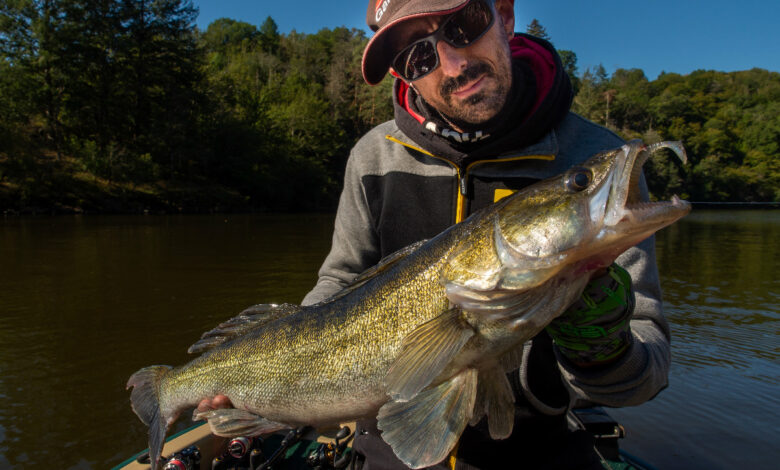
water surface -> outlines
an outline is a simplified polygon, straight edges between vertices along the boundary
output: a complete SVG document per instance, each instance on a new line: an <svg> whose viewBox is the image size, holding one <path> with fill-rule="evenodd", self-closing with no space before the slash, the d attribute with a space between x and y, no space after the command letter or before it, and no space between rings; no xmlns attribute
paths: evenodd
<svg viewBox="0 0 780 470"><path fill-rule="evenodd" d="M157 363L178 364L187 360L186 348L203 332L247 306L262 302L298 302L314 283L318 266L329 249L332 226L331 215L300 214L290 215L172 216L125 216L0 218L0 449L0 468L59 468L100 469L113 466L145 446L146 430L130 409L125 384L129 375L141 367ZM654 400L639 407L612 411L629 432L622 446L662 468L772 468L780 458L776 444L780 424L780 342L780 282L777 275L780 264L780 211L700 211L658 234L658 252L666 311L673 333L673 364L669 387Z"/></svg>
<svg viewBox="0 0 780 470"><path fill-rule="evenodd" d="M626 427L628 435L621 446L664 469L700 468L704 469L775 468L780 458L780 448L777 444L780 433L780 263L780 211L694 211L692 215L657 234L657 256L662 278L665 313L672 328L672 365L669 387L650 402L638 407L610 411Z"/></svg>

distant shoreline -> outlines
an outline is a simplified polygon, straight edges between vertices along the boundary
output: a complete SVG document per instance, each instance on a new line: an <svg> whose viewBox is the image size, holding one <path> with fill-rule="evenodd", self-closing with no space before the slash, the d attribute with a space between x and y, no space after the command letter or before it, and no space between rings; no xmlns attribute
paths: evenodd
<svg viewBox="0 0 780 470"><path fill-rule="evenodd" d="M128 208L127 210L115 209L102 210L98 209L86 210L79 208L71 208L59 206L55 207L28 207L21 210L0 207L0 216L4 217L25 216L90 215L195 215L218 214L289 213L314 212L319 213L335 213L335 209L281 210L277 211L268 209L254 208L216 204L210 207L158 207L154 209L134 209ZM780 202L695 202L690 202L694 208L699 210L710 209L743 210L743 209L764 210L780 209Z"/></svg>
<svg viewBox="0 0 780 470"><path fill-rule="evenodd" d="M780 202L690 202L695 207L701 208L734 209L776 209L780 208Z"/></svg>

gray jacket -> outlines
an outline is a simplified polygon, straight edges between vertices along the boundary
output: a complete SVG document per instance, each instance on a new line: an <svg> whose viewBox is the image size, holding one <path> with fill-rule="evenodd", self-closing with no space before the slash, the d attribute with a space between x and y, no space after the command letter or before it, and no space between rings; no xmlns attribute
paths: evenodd
<svg viewBox="0 0 780 470"><path fill-rule="evenodd" d="M358 274L377 263L382 257L412 242L430 237L490 202L487 197L506 188L513 189L559 174L596 153L622 145L623 141L614 133L570 112L558 126L534 145L459 168L447 160L418 147L391 121L381 124L365 135L354 147L347 163L344 185L336 217L331 250L320 270L317 286L302 300L305 305L316 303L338 292ZM556 352L557 366L568 396L567 401L544 396L545 386L533 383L540 380L528 373L532 347L530 340L525 346L523 366L518 371L517 380L527 401L539 412L550 415L562 414L571 406L597 404L616 407L640 404L650 399L666 386L670 363L669 328L662 314L660 289L654 249L654 239L650 238L622 254L616 261L631 273L636 302L631 325L633 341L628 351L615 363L597 370L574 367ZM646 198L647 191L643 181L643 190Z"/></svg>

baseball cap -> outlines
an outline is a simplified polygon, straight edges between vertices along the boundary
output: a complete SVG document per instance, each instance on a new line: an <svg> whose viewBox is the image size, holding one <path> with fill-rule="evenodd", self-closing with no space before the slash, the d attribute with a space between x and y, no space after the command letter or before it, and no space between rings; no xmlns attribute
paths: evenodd
<svg viewBox="0 0 780 470"><path fill-rule="evenodd" d="M366 20L368 25L375 33L364 50L362 62L362 72L366 82L373 85L381 82L390 67L395 51L391 50L388 43L388 31L394 26L405 20L430 15L445 15L453 13L464 7L470 0L369 0Z"/></svg>

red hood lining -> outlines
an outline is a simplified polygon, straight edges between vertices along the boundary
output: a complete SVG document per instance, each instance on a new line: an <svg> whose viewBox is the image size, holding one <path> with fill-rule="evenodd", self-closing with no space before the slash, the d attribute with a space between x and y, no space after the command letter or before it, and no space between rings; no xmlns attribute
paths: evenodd
<svg viewBox="0 0 780 470"><path fill-rule="evenodd" d="M534 41L521 36L516 36L510 40L510 48L513 59L518 58L526 60L530 65L535 77L536 82L537 94L532 110L528 113L530 117L538 108L551 89L555 80L556 68L555 60L552 53L542 45Z"/></svg>

